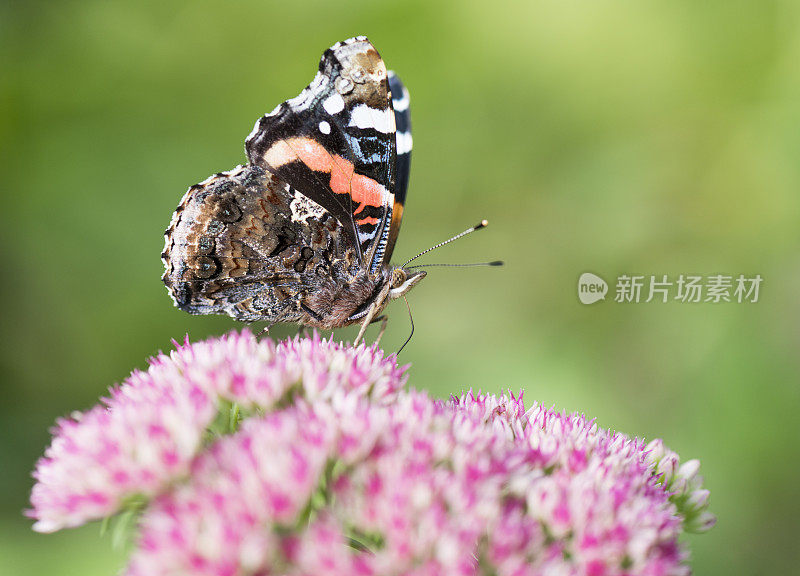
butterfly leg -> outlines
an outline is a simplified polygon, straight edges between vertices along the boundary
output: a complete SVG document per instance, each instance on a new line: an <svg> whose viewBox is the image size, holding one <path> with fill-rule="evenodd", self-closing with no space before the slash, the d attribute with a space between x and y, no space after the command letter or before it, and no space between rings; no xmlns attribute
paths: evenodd
<svg viewBox="0 0 800 576"><path fill-rule="evenodd" d="M274 326L278 322L274 321L272 322L271 322L256 334L256 340L260 340L263 337L269 334L269 332L270 328Z"/></svg>
<svg viewBox="0 0 800 576"><path fill-rule="evenodd" d="M361 342L368 325L372 323L375 316L384 306L388 297L391 286L388 282L384 287L372 303L369 308L368 312L365 316L358 334L353 344L354 348Z"/></svg>
<svg viewBox="0 0 800 576"><path fill-rule="evenodd" d="M281 313L274 317L274 319L270 321L268 325L258 332L256 336L257 340L268 334L270 329L277 324L285 320L287 316L285 308Z"/></svg>
<svg viewBox="0 0 800 576"><path fill-rule="evenodd" d="M384 333L387 325L388 319L387 315L382 315L373 318L368 324L363 324L358 336L356 342L360 342L360 340L367 326L373 324L377 322L381 322L381 326L377 337L374 342L374 344L378 345Z"/></svg>
<svg viewBox="0 0 800 576"><path fill-rule="evenodd" d="M367 327L371 322L375 314L375 303L370 305L369 311L361 325L361 327L357 336L353 343L353 347L357 347L362 340L364 334Z"/></svg>
<svg viewBox="0 0 800 576"><path fill-rule="evenodd" d="M375 345L378 345L386 329L388 321L388 316L382 315L373 320L373 322L381 321L381 326L379 332L375 341Z"/></svg>

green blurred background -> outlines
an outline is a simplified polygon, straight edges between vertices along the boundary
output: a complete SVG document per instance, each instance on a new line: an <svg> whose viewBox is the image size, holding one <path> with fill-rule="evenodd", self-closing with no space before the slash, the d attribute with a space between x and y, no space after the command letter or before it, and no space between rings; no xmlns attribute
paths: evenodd
<svg viewBox="0 0 800 576"><path fill-rule="evenodd" d="M503 258L503 269L434 269L410 297L418 332L400 359L412 363L410 384L442 396L471 387L525 389L525 398L596 416L601 425L648 438L661 437L684 458L700 458L719 524L707 535L687 537L696 574L788 574L798 570L800 374L800 3L719 1L379 2L148 2L0 2L0 191L0 247L3 261L0 436L0 570L3 574L100 575L114 573L125 561L95 525L52 535L35 535L21 514L27 503L31 468L49 441L48 429L56 417L89 406L112 384L187 332L193 340L239 327L227 318L193 317L175 310L160 281L162 233L187 186L243 161L243 141L257 118L307 85L324 48L351 35L367 34L411 90L415 143L411 185L396 260L401 260L485 217L491 228L425 258L429 262L461 262ZM757 304L579 304L576 280L586 270L612 281L620 274L761 274L765 281ZM385 348L395 351L409 333L404 304L393 304Z"/></svg>

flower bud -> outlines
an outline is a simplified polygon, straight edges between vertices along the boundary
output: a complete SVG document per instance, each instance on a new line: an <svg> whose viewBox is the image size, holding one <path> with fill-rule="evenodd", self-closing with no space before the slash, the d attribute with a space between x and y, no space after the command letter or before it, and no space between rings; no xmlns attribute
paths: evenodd
<svg viewBox="0 0 800 576"><path fill-rule="evenodd" d="M663 474L664 478L664 486L670 486L679 464L679 459L677 455L670 451L659 461L658 466L656 470L657 474Z"/></svg>
<svg viewBox="0 0 800 576"><path fill-rule="evenodd" d="M676 475L683 479L689 484L696 476L700 466L700 462L696 458L688 461L681 465Z"/></svg>
<svg viewBox="0 0 800 576"><path fill-rule="evenodd" d="M688 532L700 533L706 532L715 526L717 520L715 515L707 511L704 511L696 518L685 527Z"/></svg>
<svg viewBox="0 0 800 576"><path fill-rule="evenodd" d="M663 458L666 453L666 450L662 439L654 439L646 446L647 458L648 463L652 464L656 464Z"/></svg>
<svg viewBox="0 0 800 576"><path fill-rule="evenodd" d="M706 507L710 496L710 491L706 489L698 489L691 492L686 505L693 510L697 510L702 509Z"/></svg>

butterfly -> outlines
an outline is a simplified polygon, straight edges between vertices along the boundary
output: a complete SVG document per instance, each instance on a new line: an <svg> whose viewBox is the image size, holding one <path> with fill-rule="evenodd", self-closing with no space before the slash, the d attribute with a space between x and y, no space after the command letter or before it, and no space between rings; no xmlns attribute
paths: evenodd
<svg viewBox="0 0 800 576"><path fill-rule="evenodd" d="M193 314L226 314L240 321L286 322L329 330L361 322L360 340L367 325L376 319L389 301L406 295L427 273L389 264L400 229L409 178L412 141L408 90L394 73L389 71L375 48L365 36L340 41L323 53L316 76L303 91L259 119L245 142L248 164L217 174L188 189L172 217L165 236L163 280L177 308Z"/></svg>

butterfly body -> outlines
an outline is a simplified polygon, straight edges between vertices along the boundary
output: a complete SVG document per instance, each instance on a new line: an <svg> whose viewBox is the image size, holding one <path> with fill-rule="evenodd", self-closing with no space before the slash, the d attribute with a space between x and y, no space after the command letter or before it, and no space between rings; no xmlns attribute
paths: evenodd
<svg viewBox="0 0 800 576"><path fill-rule="evenodd" d="M215 175L187 190L166 232L163 259L166 269L163 279L177 307L193 314L226 314L238 320L299 323L306 326L331 329L372 320L390 300L404 294L426 275L392 266L389 262L400 226L409 170L411 141L407 91L396 77L387 71L377 52L365 37L358 37L337 44L323 54L318 74L306 89L259 119L245 144L249 164Z"/></svg>

